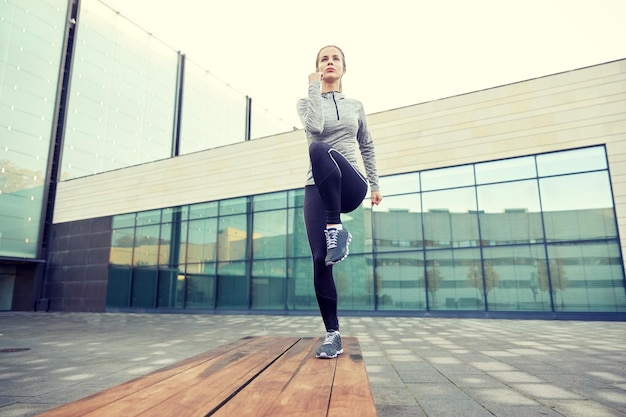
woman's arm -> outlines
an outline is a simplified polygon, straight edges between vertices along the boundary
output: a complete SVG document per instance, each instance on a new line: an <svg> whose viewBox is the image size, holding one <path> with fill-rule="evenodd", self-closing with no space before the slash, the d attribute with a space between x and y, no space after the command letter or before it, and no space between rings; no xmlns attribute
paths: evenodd
<svg viewBox="0 0 626 417"><path fill-rule="evenodd" d="M370 187L372 194L376 191L380 191L378 182L378 178L373 140L368 128L364 110L361 104L359 111L359 127L357 133L357 140Z"/></svg>
<svg viewBox="0 0 626 417"><path fill-rule="evenodd" d="M320 134L324 131L324 118L322 105L321 86L321 81L319 80L310 80L308 88L308 97L298 101L297 108L300 119L306 131L311 133Z"/></svg>

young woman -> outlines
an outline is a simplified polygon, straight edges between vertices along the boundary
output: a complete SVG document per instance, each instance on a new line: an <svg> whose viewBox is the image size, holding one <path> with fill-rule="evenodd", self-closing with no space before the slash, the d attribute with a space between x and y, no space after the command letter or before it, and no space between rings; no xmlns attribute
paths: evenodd
<svg viewBox="0 0 626 417"><path fill-rule="evenodd" d="M342 78L346 71L345 57L341 49L331 45L322 48L318 53L316 61L316 71L309 75L308 97L298 101L298 112L305 129L309 146L310 165L305 188L304 209L304 218L313 261L315 291L326 332L325 340L317 351L317 358L333 358L343 352L337 314L337 294L331 266L345 260L352 235L342 225L340 213L348 213L359 207L366 195L369 182L372 205L381 203L382 197L379 189L373 142L368 130L363 106L359 101L347 98L342 94ZM356 148L358 144L367 177L362 176L357 167Z"/></svg>

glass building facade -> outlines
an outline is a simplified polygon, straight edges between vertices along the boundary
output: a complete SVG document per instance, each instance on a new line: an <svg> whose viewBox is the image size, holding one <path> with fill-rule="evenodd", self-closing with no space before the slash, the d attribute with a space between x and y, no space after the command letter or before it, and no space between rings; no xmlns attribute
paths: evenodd
<svg viewBox="0 0 626 417"><path fill-rule="evenodd" d="M33 271L45 263L50 235L56 183L269 135L293 129L285 122L195 64L182 53L167 45L99 0L5 0L0 2L0 241L0 310L11 309L10 294L14 291L18 276L43 274ZM29 270L25 271L16 267L16 262Z"/></svg>
<svg viewBox="0 0 626 417"><path fill-rule="evenodd" d="M0 0L0 310L30 309L42 299L68 300L69 311L133 310L176 311L317 311L310 254L302 216L303 188L283 190L130 213L126 212L57 224L53 222L58 184L168 159L239 143L294 130L264 107L222 81L181 52L161 41L99 0ZM384 205L372 207L366 198L360 208L342 218L353 235L349 258L334 268L341 310L385 314L539 314L546 318L557 313L626 314L626 291L623 259L606 145L568 146L559 152L529 153L513 158L491 160L418 171L410 165L404 173L381 177ZM87 305L102 300L102 309Z"/></svg>
<svg viewBox="0 0 626 417"><path fill-rule="evenodd" d="M372 208L367 199L358 210L343 217L344 223L353 235L349 258L334 269L341 310L375 311L576 312L626 312L626 296L621 253L605 148L599 146L383 177L380 185L386 191L385 204ZM304 310L317 309L312 281L312 265L302 217L303 189L114 216L107 304L109 308L263 310Z"/></svg>
<svg viewBox="0 0 626 417"><path fill-rule="evenodd" d="M68 5L66 1L45 0L37 2L3 1L0 6L0 256L35 259L40 256L41 226L43 222L46 182L55 114L59 73L62 64L65 23Z"/></svg>

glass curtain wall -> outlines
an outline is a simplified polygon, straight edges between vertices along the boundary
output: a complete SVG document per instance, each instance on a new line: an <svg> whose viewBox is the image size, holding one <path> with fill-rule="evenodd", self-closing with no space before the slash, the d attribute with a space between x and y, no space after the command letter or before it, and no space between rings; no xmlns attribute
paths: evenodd
<svg viewBox="0 0 626 417"><path fill-rule="evenodd" d="M36 2L26 2L19 0L2 1L0 17L0 128L1 132L0 155L0 256L27 258L37 258L39 243L39 228L42 217L44 190L53 123L60 66L62 58L64 33L66 28L67 0L43 0Z"/></svg>
<svg viewBox="0 0 626 417"><path fill-rule="evenodd" d="M170 157L172 153L178 59L178 53L141 28L99 1L82 1L77 28L71 85L68 97L68 106L61 171L61 180L80 177Z"/></svg>
<svg viewBox="0 0 626 417"><path fill-rule="evenodd" d="M386 196L384 204L372 208L367 198L359 208L342 219L353 235L349 258L333 269L342 309L364 311L571 312L626 312L624 273L604 147L596 147L385 177L380 180ZM317 310L312 280L312 265L302 215L302 189L115 217L109 286L109 306L246 310Z"/></svg>
<svg viewBox="0 0 626 417"><path fill-rule="evenodd" d="M153 161L243 141L250 137L256 138L290 130L286 123L270 112L253 105L256 110L249 115L248 98L145 30L100 1L86 0L81 2L76 34L72 76L69 94L61 172L62 181ZM176 138L175 128L180 110L180 137ZM178 94L179 82L182 92Z"/></svg>

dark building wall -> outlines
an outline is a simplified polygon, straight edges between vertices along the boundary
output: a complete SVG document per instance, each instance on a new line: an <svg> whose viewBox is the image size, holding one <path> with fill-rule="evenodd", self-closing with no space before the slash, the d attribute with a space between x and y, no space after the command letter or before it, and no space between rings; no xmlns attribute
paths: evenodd
<svg viewBox="0 0 626 417"><path fill-rule="evenodd" d="M105 217L65 223L55 224L52 234L52 241L44 293L49 302L49 311L68 311L101 312L105 311L106 296L111 236L111 217Z"/></svg>

